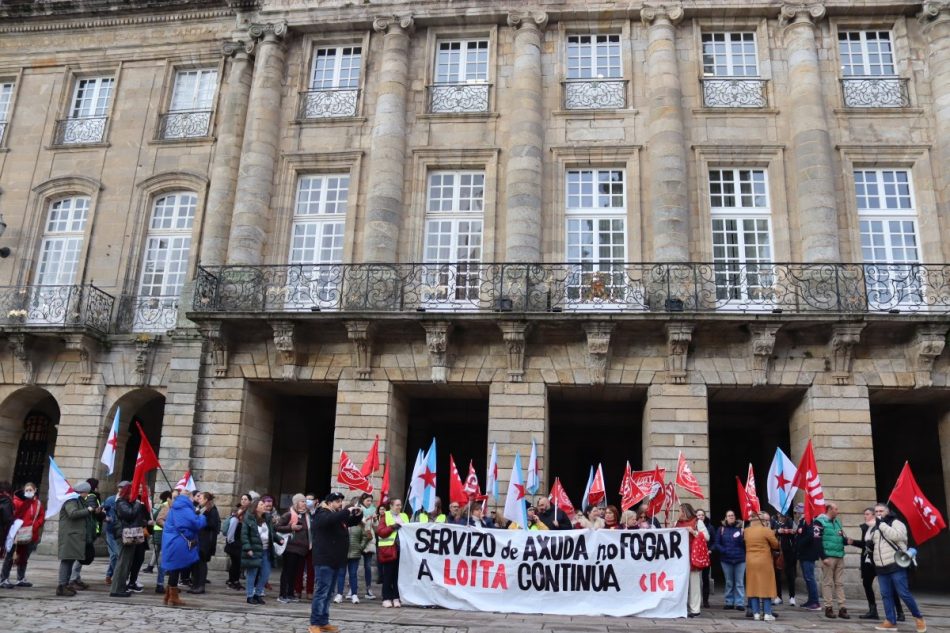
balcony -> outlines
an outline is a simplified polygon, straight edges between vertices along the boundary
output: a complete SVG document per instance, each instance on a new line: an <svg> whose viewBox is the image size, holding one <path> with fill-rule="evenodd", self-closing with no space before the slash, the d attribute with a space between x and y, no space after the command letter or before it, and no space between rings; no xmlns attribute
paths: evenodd
<svg viewBox="0 0 950 633"><path fill-rule="evenodd" d="M298 109L298 119L303 120L326 119L332 118L351 117L356 117L359 94L359 90L355 88L336 88L334 89L323 89L301 92Z"/></svg>
<svg viewBox="0 0 950 633"><path fill-rule="evenodd" d="M726 77L722 78L702 78L703 98L703 105L707 108L765 108L768 104L766 93L766 86L767 80L756 78Z"/></svg>
<svg viewBox="0 0 950 633"><path fill-rule="evenodd" d="M0 324L7 326L36 328L63 327L85 327L103 335L110 333L114 298L110 295L92 285L63 285L47 286L30 285L26 286L0 286Z"/></svg>
<svg viewBox="0 0 950 633"><path fill-rule="evenodd" d="M86 117L70 118L57 121L54 139L54 145L69 145L98 144L104 141L108 117Z"/></svg>
<svg viewBox="0 0 950 633"><path fill-rule="evenodd" d="M178 323L179 295L157 296L146 296L124 295L120 297L116 320L116 331L124 333L155 333L160 334L176 328Z"/></svg>
<svg viewBox="0 0 950 633"><path fill-rule="evenodd" d="M435 114L446 114L485 113L489 111L489 101L490 83L465 83L451 84L443 83L429 86L429 112Z"/></svg>
<svg viewBox="0 0 950 633"><path fill-rule="evenodd" d="M626 107L626 81L621 79L573 79L564 82L564 109L569 110L587 110L620 109Z"/></svg>
<svg viewBox="0 0 950 633"><path fill-rule="evenodd" d="M294 265L199 268L193 307L195 313L383 312L518 312L525 313L562 312L718 313L743 312L860 314L865 313L950 314L950 264L654 263L533 263L455 263Z"/></svg>
<svg viewBox="0 0 950 633"><path fill-rule="evenodd" d="M911 107L907 79L895 77L849 77L841 80L844 105L849 108L904 108Z"/></svg>
<svg viewBox="0 0 950 633"><path fill-rule="evenodd" d="M158 138L165 140L173 140L193 138L203 138L209 136L212 110L194 110L192 111L173 111L161 115L159 123Z"/></svg>

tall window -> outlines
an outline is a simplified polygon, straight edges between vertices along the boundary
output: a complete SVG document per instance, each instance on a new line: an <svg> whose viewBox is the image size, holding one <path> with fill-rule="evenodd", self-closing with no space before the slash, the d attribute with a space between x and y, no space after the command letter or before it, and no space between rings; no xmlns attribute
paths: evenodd
<svg viewBox="0 0 950 633"><path fill-rule="evenodd" d="M72 287L76 280L90 203L88 197L71 197L54 201L50 205L39 250L38 262L28 310L28 321L32 323L64 323L68 316L76 307L72 305L79 297Z"/></svg>
<svg viewBox="0 0 950 633"><path fill-rule="evenodd" d="M338 295L340 273L337 266L343 259L343 240L350 178L348 174L314 174L299 177L292 229L289 264L302 266L297 271L298 278L291 283L287 309L306 309L314 307L330 307L335 305Z"/></svg>
<svg viewBox="0 0 950 633"><path fill-rule="evenodd" d="M12 98L14 87L14 83L10 82L4 82L0 81L0 145L4 143L5 130L9 114L9 110Z"/></svg>
<svg viewBox="0 0 950 633"><path fill-rule="evenodd" d="M568 299L581 302L594 302L623 299L625 287L623 265L626 259L626 199L625 172L621 169L582 169L566 171L566 242L568 262L574 264L568 286Z"/></svg>
<svg viewBox="0 0 950 633"><path fill-rule="evenodd" d="M438 171L429 173L425 227L424 257L426 264L439 264L426 267L426 285L429 289L423 301L445 303L477 300L479 287L479 267L482 257L482 241L485 176L482 171Z"/></svg>
<svg viewBox="0 0 950 633"><path fill-rule="evenodd" d="M191 70L179 70L176 74L169 110L163 117L160 137L166 139L201 137L208 135L218 78L217 69L193 69Z"/></svg>
<svg viewBox="0 0 950 633"><path fill-rule="evenodd" d="M725 302L763 300L771 284L771 245L770 212L767 189L767 176L764 169L715 169L709 171L709 196L712 221L713 255L718 300Z"/></svg>
<svg viewBox="0 0 950 633"><path fill-rule="evenodd" d="M568 37L567 46L567 79L590 79L619 78L623 77L620 49L620 35L574 35Z"/></svg>
<svg viewBox="0 0 950 633"><path fill-rule="evenodd" d="M758 77L756 41L754 32L711 32L702 34L703 58L703 76L726 77Z"/></svg>
<svg viewBox="0 0 950 633"><path fill-rule="evenodd" d="M435 72L435 82L441 84L476 83L488 81L488 58L489 44L488 40L442 40L438 44Z"/></svg>
<svg viewBox="0 0 950 633"><path fill-rule="evenodd" d="M74 144L101 143L104 137L108 110L114 84L114 77L88 77L76 79L72 98L66 119L58 123L55 140L56 144Z"/></svg>
<svg viewBox="0 0 950 633"><path fill-rule="evenodd" d="M875 169L871 170L854 170L853 175L858 211L862 253L869 296L872 307L884 307L904 303L918 303L923 300L920 280L911 265L920 262L916 212L910 175L906 170Z"/></svg>
<svg viewBox="0 0 950 633"><path fill-rule="evenodd" d="M842 74L846 77L850 76L883 77L896 75L891 39L889 31L842 31L838 33L839 49L842 67Z"/></svg>
<svg viewBox="0 0 950 633"><path fill-rule="evenodd" d="M312 68L310 86L311 90L345 89L358 88L359 84L361 65L361 46L341 46L339 47L323 47L315 50Z"/></svg>

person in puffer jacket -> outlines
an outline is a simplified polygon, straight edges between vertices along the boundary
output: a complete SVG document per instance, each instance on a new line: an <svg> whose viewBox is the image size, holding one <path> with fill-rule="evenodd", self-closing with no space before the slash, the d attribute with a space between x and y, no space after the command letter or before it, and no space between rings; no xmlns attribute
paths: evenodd
<svg viewBox="0 0 950 633"><path fill-rule="evenodd" d="M906 569L897 565L896 558L898 552L906 552L908 548L907 529L903 522L892 516L886 504L878 503L874 509L875 520L867 522L868 529L865 535L865 542L871 550L872 560L875 566L885 613L885 621L875 628L879 630L892 630L897 629L894 599L895 592L899 595L915 619L917 633L926 633L927 627L920 610L908 586Z"/></svg>
<svg viewBox="0 0 950 633"><path fill-rule="evenodd" d="M721 526L714 530L712 538L713 543L712 549L718 552L725 579L724 600L726 609L745 610L745 574L746 558L745 545L742 525L738 522L734 511L728 510Z"/></svg>

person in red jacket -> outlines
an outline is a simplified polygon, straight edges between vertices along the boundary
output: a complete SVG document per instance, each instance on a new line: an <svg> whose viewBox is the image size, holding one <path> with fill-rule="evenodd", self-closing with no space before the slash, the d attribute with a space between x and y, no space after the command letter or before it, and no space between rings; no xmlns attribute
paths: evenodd
<svg viewBox="0 0 950 633"><path fill-rule="evenodd" d="M22 526L18 529L13 547L6 553L0 573L0 587L9 589L15 587L32 587L32 583L28 582L25 577L28 558L39 542L42 528L45 521L45 512L42 504L36 496L37 491L34 483L26 483L22 490L16 492L13 499L14 509L14 519L23 521ZM17 567L17 584L10 583L9 577L14 561Z"/></svg>

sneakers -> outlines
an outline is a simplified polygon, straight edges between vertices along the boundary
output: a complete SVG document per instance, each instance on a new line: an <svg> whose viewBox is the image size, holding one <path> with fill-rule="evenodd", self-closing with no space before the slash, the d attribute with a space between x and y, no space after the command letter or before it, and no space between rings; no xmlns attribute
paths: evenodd
<svg viewBox="0 0 950 633"><path fill-rule="evenodd" d="M333 601L333 603L338 604L342 603L343 599L343 598L342 594L338 593L334 596Z"/></svg>
<svg viewBox="0 0 950 633"><path fill-rule="evenodd" d="M392 602L392 606L395 608L401 608L401 603L399 599L394 599Z"/></svg>
<svg viewBox="0 0 950 633"><path fill-rule="evenodd" d="M775 621L775 616L771 614L765 614L763 618L764 621L769 622Z"/></svg>
<svg viewBox="0 0 950 633"><path fill-rule="evenodd" d="M385 608L392 608L393 606L392 601L388 600L383 600L382 603L382 607Z"/></svg>
<svg viewBox="0 0 950 633"><path fill-rule="evenodd" d="M896 624L892 623L886 620L880 624L875 626L875 630L880 630L885 631L896 630L897 628Z"/></svg>
<svg viewBox="0 0 950 633"><path fill-rule="evenodd" d="M917 633L924 633L928 630L925 622L923 618L915 618L915 622L916 628Z"/></svg>
<svg viewBox="0 0 950 633"><path fill-rule="evenodd" d="M364 596L365 599L371 600L376 598L376 597L371 591L367 591Z"/></svg>
<svg viewBox="0 0 950 633"><path fill-rule="evenodd" d="M14 588L14 584L12 583L8 580L3 580L0 584L0 588L9 589L10 589Z"/></svg>
<svg viewBox="0 0 950 633"><path fill-rule="evenodd" d="M783 602L781 598L779 597L777 597L772 599L772 604L775 605L781 605Z"/></svg>
<svg viewBox="0 0 950 633"><path fill-rule="evenodd" d="M143 592L144 588L142 585L136 582L137 583L132 583L127 586L127 591L135 593L139 593Z"/></svg>
<svg viewBox="0 0 950 633"><path fill-rule="evenodd" d="M796 601L794 596L791 596L789 600L789 605L792 606L796 606Z"/></svg>
<svg viewBox="0 0 950 633"><path fill-rule="evenodd" d="M291 600L283 596L279 596L281 597L278 597L277 602L283 604L288 604L292 601Z"/></svg>
<svg viewBox="0 0 950 633"><path fill-rule="evenodd" d="M15 586L17 587L28 588L33 587L33 584L24 579L22 579L17 582Z"/></svg>
<svg viewBox="0 0 950 633"><path fill-rule="evenodd" d="M802 607L805 609L809 611L821 611L821 607L819 604L815 603L807 603Z"/></svg>
<svg viewBox="0 0 950 633"><path fill-rule="evenodd" d="M350 599L352 604L359 604L359 599L357 595L353 593L350 597Z"/></svg>
<svg viewBox="0 0 950 633"><path fill-rule="evenodd" d="M753 619L756 621L760 621L762 619L762 615L759 613L754 613L753 615Z"/></svg>

